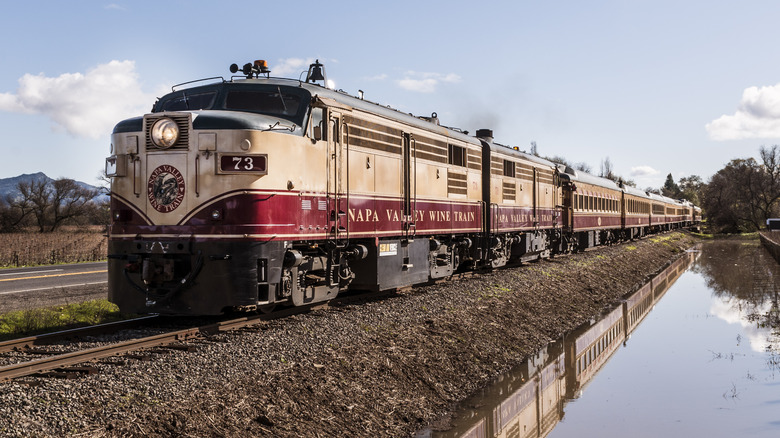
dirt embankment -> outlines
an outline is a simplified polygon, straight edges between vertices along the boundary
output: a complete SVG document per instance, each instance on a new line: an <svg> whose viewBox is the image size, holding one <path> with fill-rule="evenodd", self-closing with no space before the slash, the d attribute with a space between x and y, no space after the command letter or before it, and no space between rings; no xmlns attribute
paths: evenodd
<svg viewBox="0 0 780 438"><path fill-rule="evenodd" d="M551 340L572 329L636 288L694 242L693 238L680 232L662 236L408 291L383 300L331 308L267 324L257 333L234 333L221 335L192 353L173 352L144 363L131 362L121 367L107 366L99 375L65 383L46 380L41 388L14 384L0 385L0 414L16 423L5 425L8 432L25 423L38 435L84 432L89 436L255 436L294 437L306 436L403 437L429 424L444 423L453 406Z"/></svg>

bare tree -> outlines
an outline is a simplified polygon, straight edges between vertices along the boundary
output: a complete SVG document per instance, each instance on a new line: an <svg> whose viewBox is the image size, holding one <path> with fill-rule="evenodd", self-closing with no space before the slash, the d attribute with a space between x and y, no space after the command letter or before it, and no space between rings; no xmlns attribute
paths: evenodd
<svg viewBox="0 0 780 438"><path fill-rule="evenodd" d="M49 202L50 190L48 182L44 180L34 180L30 181L17 183L17 189L20 194L20 201L30 206L30 212L35 218L41 232L45 232L46 215L49 208Z"/></svg>
<svg viewBox="0 0 780 438"><path fill-rule="evenodd" d="M591 173L592 171L591 167L585 162L574 163L570 161L563 157L557 155L550 157L542 157L547 160L558 164L562 164L572 169L582 171L586 173Z"/></svg>
<svg viewBox="0 0 780 438"><path fill-rule="evenodd" d="M608 156L605 159L601 161L600 172L600 177L609 179L613 180L617 180L613 170L613 166Z"/></svg>
<svg viewBox="0 0 780 438"><path fill-rule="evenodd" d="M770 147L761 146L760 151L760 156L762 161L762 165L766 178L763 194L764 208L767 218L780 216L780 146L774 145Z"/></svg>
<svg viewBox="0 0 780 438"><path fill-rule="evenodd" d="M533 140L530 144L530 154L535 156L539 156L538 152L537 143L534 141Z"/></svg>
<svg viewBox="0 0 780 438"><path fill-rule="evenodd" d="M27 200L17 196L7 195L4 199L0 199L0 232L4 233L17 231L20 228L28 224L32 207L31 203Z"/></svg>
<svg viewBox="0 0 780 438"><path fill-rule="evenodd" d="M621 185L626 186L636 187L636 183L632 180L624 178L614 172L614 166L611 161L609 157L605 157L605 159L601 161L600 168L600 172L599 176L603 178L609 179Z"/></svg>
<svg viewBox="0 0 780 438"><path fill-rule="evenodd" d="M30 212L34 217L40 232L49 232L54 231L65 222L70 219L86 214L89 209L89 204L99 191L85 188L81 186L72 179L61 178L50 182L42 180L38 181L20 182L17 186L19 193L19 204L28 207Z"/></svg>
<svg viewBox="0 0 780 438"><path fill-rule="evenodd" d="M53 231L65 221L75 217L84 215L89 211L87 207L91 200L99 194L99 191L85 188L72 179L61 178L52 182L53 187L50 205L51 213L49 219L50 223L50 227L49 231Z"/></svg>
<svg viewBox="0 0 780 438"><path fill-rule="evenodd" d="M105 169L102 169L96 178L99 184L98 189L100 193L109 194L111 190L111 186L112 178L108 176Z"/></svg>

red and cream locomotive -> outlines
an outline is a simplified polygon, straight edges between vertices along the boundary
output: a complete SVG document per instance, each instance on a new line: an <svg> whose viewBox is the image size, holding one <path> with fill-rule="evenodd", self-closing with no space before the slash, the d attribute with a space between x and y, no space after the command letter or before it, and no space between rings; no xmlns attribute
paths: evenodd
<svg viewBox="0 0 780 438"><path fill-rule="evenodd" d="M109 298L125 312L176 314L216 314L232 309L266 309L278 304L303 305L329 300L345 289L386 290L422 283L449 276L461 269L502 266L513 260L524 261L626 238L640 237L653 229L685 224L685 216L634 209L626 210L627 201L669 203L682 211L684 206L671 200L656 201L645 193L623 188L608 180L586 175L493 142L491 130L479 130L476 137L440 125L436 117L415 117L317 84L326 82L321 63L311 64L305 80L271 78L264 60L243 66L240 76L179 88L157 100L150 114L117 123L112 135L112 150L106 166L111 182L112 221L109 237Z"/></svg>

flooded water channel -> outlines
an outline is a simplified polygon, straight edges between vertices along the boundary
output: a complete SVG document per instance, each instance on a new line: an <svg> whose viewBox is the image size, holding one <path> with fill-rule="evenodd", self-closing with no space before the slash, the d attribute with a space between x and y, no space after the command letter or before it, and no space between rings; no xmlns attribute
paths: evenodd
<svg viewBox="0 0 780 438"><path fill-rule="evenodd" d="M453 419L453 430L443 432L426 430L419 433L418 437L465 437L469 438L512 437L691 437L780 437L780 333L770 326L779 327L780 266L756 240L719 240L707 242L690 251L600 319L589 323L541 350L495 384L464 404L466 408Z"/></svg>

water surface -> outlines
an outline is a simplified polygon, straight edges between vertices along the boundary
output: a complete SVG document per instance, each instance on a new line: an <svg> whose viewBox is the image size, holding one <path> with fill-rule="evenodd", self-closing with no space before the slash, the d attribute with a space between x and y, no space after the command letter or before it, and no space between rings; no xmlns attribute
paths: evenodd
<svg viewBox="0 0 780 438"><path fill-rule="evenodd" d="M780 335L778 331L778 298L780 294L780 265L754 240L708 241L681 258L618 306L558 341L549 345L467 403L454 420L454 429L445 432L421 431L418 436L443 437L689 437L780 437Z"/></svg>

